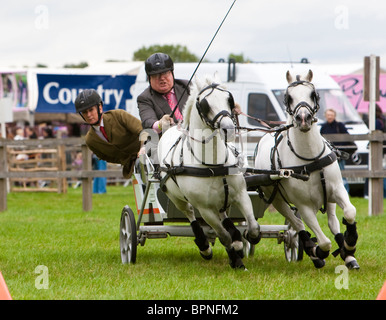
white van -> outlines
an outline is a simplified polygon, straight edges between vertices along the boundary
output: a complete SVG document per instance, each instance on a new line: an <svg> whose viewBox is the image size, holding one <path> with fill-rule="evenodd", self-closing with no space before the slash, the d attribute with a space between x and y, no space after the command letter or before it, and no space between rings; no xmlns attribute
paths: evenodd
<svg viewBox="0 0 386 320"><path fill-rule="evenodd" d="M346 96L335 81L319 67L308 63L229 63L202 63L195 74L199 77L218 72L222 82L233 95L235 101L239 103L243 112L256 118L272 121L286 121L285 107L283 101L284 94L288 84L286 78L287 69L293 74L305 74L310 68L314 75L312 81L320 96L320 109L317 115L320 124L324 122L324 112L326 108L334 108L337 112L337 120L345 123L350 134L367 134L369 130ZM358 148L357 152L351 159L346 162L346 168L362 168L367 167L368 159L367 141L356 141ZM133 101L128 111L139 118L136 97L149 85L147 79L145 71L143 66L138 74L136 82L132 89ZM197 63L175 63L174 70L175 78L182 79L189 79L197 66ZM256 128L261 126L254 120L240 115L239 119L241 127ZM246 144L248 159L252 162L256 145L256 142ZM265 133L259 131L250 131L247 137L260 136ZM349 184L363 184L365 179L350 179Z"/></svg>

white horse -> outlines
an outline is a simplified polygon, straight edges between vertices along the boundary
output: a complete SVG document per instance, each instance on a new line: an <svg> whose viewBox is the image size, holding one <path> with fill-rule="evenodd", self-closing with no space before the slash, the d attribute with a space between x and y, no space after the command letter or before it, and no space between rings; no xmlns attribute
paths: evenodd
<svg viewBox="0 0 386 320"><path fill-rule="evenodd" d="M235 127L233 115L234 102L231 93L222 86L216 74L214 79L208 77L202 82L196 77L191 89L191 94L185 106L183 128L175 126L163 133L158 145L158 158L160 162L161 178L161 185L167 195L179 210L184 213L189 220L195 236L195 241L203 258L208 259L212 258L212 250L200 224L196 219L193 207L197 209L204 220L217 234L221 243L225 246L232 268L238 268L245 269L242 261L243 244L240 232L226 215L230 205L236 205L243 214L248 225L247 232L244 236L252 243L257 243L260 239L260 228L253 214L253 207L246 188L246 184L242 174L239 170L239 158L227 140L234 132Z"/></svg>
<svg viewBox="0 0 386 320"><path fill-rule="evenodd" d="M255 161L255 167L261 169L277 169L286 168L291 169L298 173L309 177L308 181L304 181L293 178L279 180L273 185L266 187L261 187L266 198L273 198L272 203L276 209L290 221L292 226L298 233L304 247L305 252L309 255L317 268L323 267L325 263L324 259L328 256L331 248L331 242L323 233L318 223L316 215L319 210L327 212L329 227L334 236L339 248L335 253L339 252L347 267L352 269L360 268L354 256L358 236L356 230L356 209L351 203L347 192L344 186L336 155L332 147L321 135L314 116L319 108L319 97L311 81L313 76L310 69L306 76L293 78L288 70L286 77L289 84L284 99L288 114L287 123L288 129L274 135L266 134L260 141ZM297 218L289 204L293 204L308 227L316 234L318 247L310 238L310 234L305 229L301 219ZM340 232L340 225L335 213L336 203L342 208L344 215L343 222L347 229L344 235Z"/></svg>

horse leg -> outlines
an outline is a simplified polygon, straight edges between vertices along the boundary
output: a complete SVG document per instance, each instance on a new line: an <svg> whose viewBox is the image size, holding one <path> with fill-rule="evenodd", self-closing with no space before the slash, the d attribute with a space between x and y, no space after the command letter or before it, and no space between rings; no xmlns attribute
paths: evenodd
<svg viewBox="0 0 386 320"><path fill-rule="evenodd" d="M306 231L302 220L295 215L294 212L286 202L280 197L276 197L272 203L277 210L289 221L291 225L298 234L299 235L299 239L302 243L305 252L309 256L313 263L316 268L320 268L325 265L325 261L317 257L315 253L316 248L316 244L312 241L310 237L310 233Z"/></svg>
<svg viewBox="0 0 386 320"><path fill-rule="evenodd" d="M220 220L219 216L206 208L202 208L200 211L201 215L204 219L215 231L220 241L225 248L229 258L229 262L232 268L237 269L241 269L245 270L246 269L240 256L236 251L235 244L237 248L237 240L234 244L230 234L224 227ZM227 221L225 224L227 225Z"/></svg>
<svg viewBox="0 0 386 320"><path fill-rule="evenodd" d="M338 244L339 249L333 253L335 257L339 252L341 257L345 262L346 267L350 269L359 269L360 267L355 258L354 254L356 250L356 245L358 237L357 229L355 219L356 213L356 209L351 203L348 196L347 192L341 190L340 195L341 195L338 199L338 205L343 209L344 217L341 222L346 226L346 230L343 234L338 232L335 236L335 239Z"/></svg>
<svg viewBox="0 0 386 320"><path fill-rule="evenodd" d="M343 246L344 240L343 234L340 231L340 224L338 219L336 215L336 203L327 203L326 212L327 212L328 224L330 230L334 236L335 241L338 245L339 248L331 254L335 257L339 254Z"/></svg>
<svg viewBox="0 0 386 320"><path fill-rule="evenodd" d="M230 218L228 218L225 212L219 214L221 215L219 216L223 215L222 220L222 224L224 228L228 231L231 237L232 241L232 246L235 250L238 255L242 258L244 258L242 237L240 232L235 226L233 222Z"/></svg>
<svg viewBox="0 0 386 320"><path fill-rule="evenodd" d="M305 230L304 224L303 224L302 220L295 215L293 210L290 207L281 197L277 196L272 203L272 204L278 212L284 216L290 223L294 230L299 233L300 231Z"/></svg>
<svg viewBox="0 0 386 320"><path fill-rule="evenodd" d="M247 223L248 229L245 233L244 236L250 243L255 245L259 243L261 239L260 227L257 221L254 216L253 211L253 207L251 201L247 192L243 192L234 202L234 203L238 208L243 215Z"/></svg>
<svg viewBox="0 0 386 320"><path fill-rule="evenodd" d="M213 257L212 249L211 248L208 241L200 224L197 220L195 220L191 222L191 227L195 236L194 242L195 242L200 251L200 254L204 259L209 260Z"/></svg>
<svg viewBox="0 0 386 320"><path fill-rule="evenodd" d="M345 265L350 269L359 269L360 267L355 258L354 254L356 250L356 245L358 237L357 229L356 226L356 222L351 223L353 224L348 223L346 219L344 217L342 223L347 226L343 238L344 239L341 254L342 259L345 261Z"/></svg>
<svg viewBox="0 0 386 320"><path fill-rule="evenodd" d="M188 219L195 237L194 241L200 251L200 254L204 259L209 260L213 257L213 253L206 236L200 224L195 217L194 210L191 204L177 199L173 199L173 202L180 211L183 212Z"/></svg>
<svg viewBox="0 0 386 320"><path fill-rule="evenodd" d="M339 233L340 233L340 225L336 215L336 204L334 203L327 203L326 211L328 220L328 225L330 230L334 236Z"/></svg>
<svg viewBox="0 0 386 320"><path fill-rule="evenodd" d="M310 257L314 264L316 268L322 268L325 264L324 259L328 257L331 246L331 241L325 236L320 227L316 217L316 213L309 208L303 206L299 211L303 219L307 225L315 234L317 239L318 245L312 244L312 241L306 231L302 231L299 236L302 241L304 246L304 250Z"/></svg>

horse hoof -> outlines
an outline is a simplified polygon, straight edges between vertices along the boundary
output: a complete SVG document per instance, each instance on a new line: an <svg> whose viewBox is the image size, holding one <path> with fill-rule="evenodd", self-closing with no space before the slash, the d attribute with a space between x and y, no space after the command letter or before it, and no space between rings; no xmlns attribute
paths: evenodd
<svg viewBox="0 0 386 320"><path fill-rule="evenodd" d="M236 270L248 271L247 270L247 269L241 260L240 258L240 261L236 261L235 263L230 262L231 267Z"/></svg>
<svg viewBox="0 0 386 320"><path fill-rule="evenodd" d="M360 269L360 267L356 260L353 260L345 264L348 269L351 270L356 270Z"/></svg>
<svg viewBox="0 0 386 320"><path fill-rule="evenodd" d="M231 250L226 250L228 254L230 267L231 266L234 269L245 269L245 267L241 258L234 248L229 249Z"/></svg>
<svg viewBox="0 0 386 320"><path fill-rule="evenodd" d="M213 252L211 248L209 247L208 249L204 251L200 251L200 254L203 259L207 260L211 260L213 256Z"/></svg>
<svg viewBox="0 0 386 320"><path fill-rule="evenodd" d="M311 259L315 267L316 268L318 269L324 267L325 265L325 261L326 260L322 259L311 257Z"/></svg>
<svg viewBox="0 0 386 320"><path fill-rule="evenodd" d="M236 268L237 270L248 271L248 270L243 264L241 265Z"/></svg>

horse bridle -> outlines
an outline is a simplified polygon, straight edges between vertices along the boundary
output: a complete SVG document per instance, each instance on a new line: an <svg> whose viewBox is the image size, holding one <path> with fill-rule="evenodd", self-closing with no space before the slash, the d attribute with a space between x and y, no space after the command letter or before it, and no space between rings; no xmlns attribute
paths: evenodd
<svg viewBox="0 0 386 320"><path fill-rule="evenodd" d="M308 110L311 114L313 116L317 113L320 107L319 103L320 97L312 83L308 81L300 80L299 75L296 76L297 79L298 80L292 83L287 87L283 102L286 107L286 111L289 115L293 116L296 115L300 108L303 107L307 108ZM299 85L307 85L311 87L312 89L311 98L313 99L314 103L314 107L310 106L306 101L301 101L295 106L294 110L291 110L290 106L291 102L291 98L288 92L289 88L298 86Z"/></svg>
<svg viewBox="0 0 386 320"><path fill-rule="evenodd" d="M196 107L201 118L212 130L218 129L221 121L224 117L229 117L235 125L235 118L233 114L233 110L235 106L234 100L232 94L228 91L219 87L219 84L213 83L212 84L202 89L199 93L196 100ZM230 114L227 110L223 110L216 114L212 120L208 119L208 114L210 110L210 106L206 98L216 89L225 92L229 94L228 98L228 102L230 106L231 112ZM200 102L200 95L208 90L212 90L203 98Z"/></svg>

